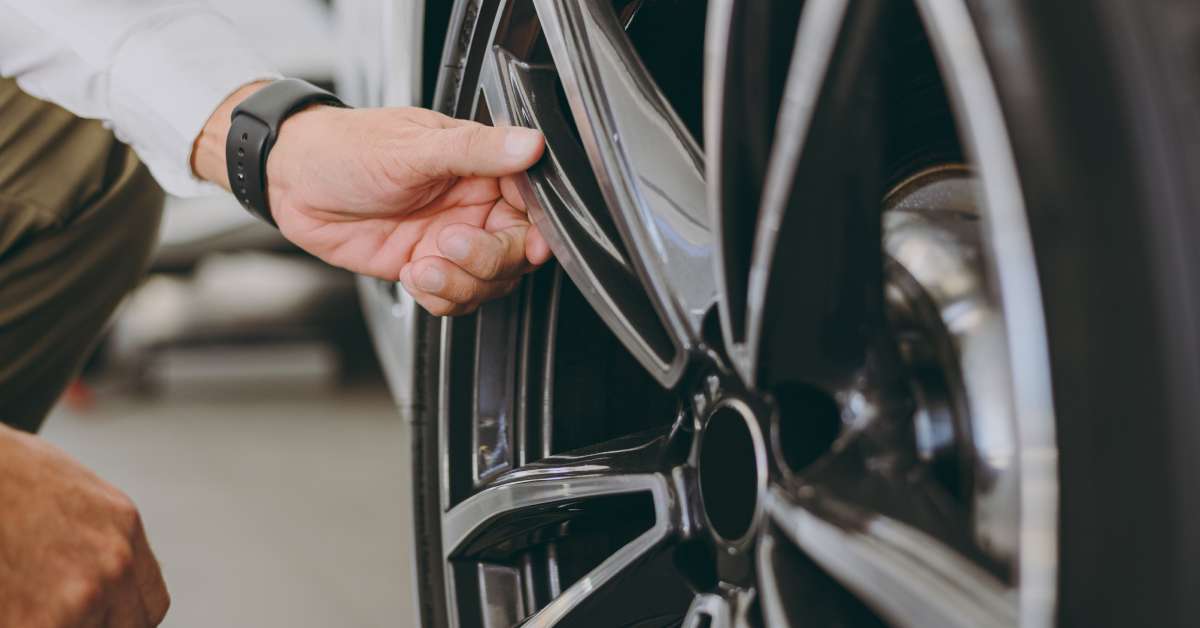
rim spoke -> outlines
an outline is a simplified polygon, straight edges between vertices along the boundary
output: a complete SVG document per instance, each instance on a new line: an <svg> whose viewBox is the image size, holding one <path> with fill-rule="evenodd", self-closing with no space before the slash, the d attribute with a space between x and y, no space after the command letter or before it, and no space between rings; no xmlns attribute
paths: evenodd
<svg viewBox="0 0 1200 628"><path fill-rule="evenodd" d="M682 369L683 354L678 341L667 334L632 267L617 228L604 210L605 204L593 177L587 170L587 159L558 107L556 88L559 79L552 67L524 64L502 49L494 48L485 58L480 76L481 92L493 123L522 125L540 129L546 137L546 157L519 183L532 219L548 241L558 261L603 320L642 365L664 384L674 383Z"/></svg>
<svg viewBox="0 0 1200 628"><path fill-rule="evenodd" d="M450 509L443 519L443 545L449 558L480 556L534 530L558 524L586 513L588 502L642 493L649 496L653 505L654 524L651 529L659 541L678 528L678 506L671 496L669 480L662 472L669 434L665 429L622 438L570 454L557 455L498 476L483 489Z"/></svg>
<svg viewBox="0 0 1200 628"><path fill-rule="evenodd" d="M766 525L757 548L758 577L757 590L765 626L854 626L858 628L871 628L886 625L863 602L834 580L779 532L775 525Z"/></svg>
<svg viewBox="0 0 1200 628"><path fill-rule="evenodd" d="M850 0L810 0L804 4L764 184L748 283L745 343L733 342L729 350L740 373L751 383L796 380L838 384L862 367L867 331L880 322L879 303L882 295L879 208L884 189L879 167L883 136L878 131L877 67L879 3Z"/></svg>
<svg viewBox="0 0 1200 628"><path fill-rule="evenodd" d="M688 610L681 628L729 628L730 607L726 600L716 594L702 594L696 596Z"/></svg>
<svg viewBox="0 0 1200 628"><path fill-rule="evenodd" d="M555 456L502 475L478 493L451 509L443 519L443 536L448 559L488 559L491 551L511 552L517 539L528 538L539 530L560 529L564 523L593 514L613 503L605 499L647 494L653 510L653 523L540 609L529 621L536 625L570 625L583 614L596 612L593 604L619 583L627 584L634 574L653 573L657 583L673 573L673 564L659 551L681 527L677 501L672 495L667 475L662 472L670 432L658 430L648 433L627 437L569 454ZM677 596L657 600L669 610Z"/></svg>
<svg viewBox="0 0 1200 628"><path fill-rule="evenodd" d="M640 62L609 2L602 0L535 0L535 5L585 147L598 176L622 238L631 251L632 261L666 326L685 349L691 349L699 339L702 320L715 301L716 291L712 260L713 245L705 196L703 153Z"/></svg>
<svg viewBox="0 0 1200 628"><path fill-rule="evenodd" d="M716 256L720 314L724 337L739 345L745 341L746 292L760 199L785 80L802 1L714 0L709 2L706 31L704 111L708 201L718 241Z"/></svg>
<svg viewBox="0 0 1200 628"><path fill-rule="evenodd" d="M648 617L678 617L687 604L691 592L674 571L671 553L663 550L663 541L650 529L625 545L527 620L526 626L621 626L632 625Z"/></svg>
<svg viewBox="0 0 1200 628"><path fill-rule="evenodd" d="M772 520L792 543L866 604L892 623L904 626L1008 626L1017 624L1017 598L1015 592L986 571L925 533L887 517L862 514L845 504L828 499L793 500L779 488L768 495L766 507Z"/></svg>
<svg viewBox="0 0 1200 628"><path fill-rule="evenodd" d="M756 625L751 616L755 593L747 590L737 589L715 594L700 594L695 596L680 628L747 628Z"/></svg>
<svg viewBox="0 0 1200 628"><path fill-rule="evenodd" d="M759 594L763 617L767 626L790 626L794 623L790 620L786 604L787 594L782 590L777 566L779 550L778 546L779 542L772 533L765 533L759 540L757 561L758 571L757 589Z"/></svg>

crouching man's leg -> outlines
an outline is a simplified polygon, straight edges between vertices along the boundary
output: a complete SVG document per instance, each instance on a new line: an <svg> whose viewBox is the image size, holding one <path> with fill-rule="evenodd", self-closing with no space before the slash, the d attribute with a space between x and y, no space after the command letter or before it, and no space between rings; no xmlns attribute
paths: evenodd
<svg viewBox="0 0 1200 628"><path fill-rule="evenodd" d="M95 121L81 119L60 108L22 93L12 81L0 79L0 210L0 421L35 432L58 396L76 374L121 298L138 282L154 249L164 195L131 150Z"/></svg>

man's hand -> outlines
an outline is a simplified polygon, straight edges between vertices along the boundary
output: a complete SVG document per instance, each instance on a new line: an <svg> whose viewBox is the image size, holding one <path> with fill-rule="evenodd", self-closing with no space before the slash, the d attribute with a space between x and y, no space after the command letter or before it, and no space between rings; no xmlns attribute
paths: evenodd
<svg viewBox="0 0 1200 628"><path fill-rule="evenodd" d="M147 543L137 511L128 498L42 439L0 425L0 512L5 513L0 519L0 625L34 628L110 627L115 628L158 626L165 615L170 601L159 567Z"/></svg>
<svg viewBox="0 0 1200 628"><path fill-rule="evenodd" d="M351 110L316 105L285 120L267 163L268 195L274 217L284 237L327 262L357 272L401 282L422 306L438 316L468 313L484 301L508 294L523 274L548 260L550 253L545 241L529 222L512 176L529 168L542 155L542 137L537 131L520 128L493 128L417 108ZM234 94L211 118L194 150L195 169L200 176L228 186L224 160L224 145L231 109L259 86L249 86Z"/></svg>

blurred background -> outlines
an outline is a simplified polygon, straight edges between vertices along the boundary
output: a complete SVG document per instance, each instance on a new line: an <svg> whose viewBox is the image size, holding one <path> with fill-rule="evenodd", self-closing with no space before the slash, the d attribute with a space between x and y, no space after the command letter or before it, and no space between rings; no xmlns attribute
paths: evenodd
<svg viewBox="0 0 1200 628"><path fill-rule="evenodd" d="M167 201L159 253L148 278L125 303L80 380L71 387L45 426L42 434L128 493L139 506L174 599L165 626L327 627L392 625L408 604L410 562L401 543L389 542L405 524L403 502L391 494L404 467L399 420L386 389L365 328L352 276L299 253L272 229L249 216L229 195ZM334 89L338 51L335 8L323 0L209 0L238 24L254 29L246 35L285 73Z"/></svg>

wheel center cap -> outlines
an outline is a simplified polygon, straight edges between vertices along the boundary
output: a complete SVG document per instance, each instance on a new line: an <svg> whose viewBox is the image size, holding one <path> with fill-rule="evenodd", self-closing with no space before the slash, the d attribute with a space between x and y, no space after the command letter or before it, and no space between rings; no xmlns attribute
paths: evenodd
<svg viewBox="0 0 1200 628"><path fill-rule="evenodd" d="M698 461L700 491L704 512L712 529L721 540L735 545L748 538L758 518L767 478L766 451L760 427L750 409L739 400L726 400L717 405L704 424L700 441Z"/></svg>

